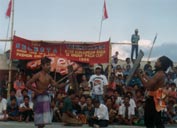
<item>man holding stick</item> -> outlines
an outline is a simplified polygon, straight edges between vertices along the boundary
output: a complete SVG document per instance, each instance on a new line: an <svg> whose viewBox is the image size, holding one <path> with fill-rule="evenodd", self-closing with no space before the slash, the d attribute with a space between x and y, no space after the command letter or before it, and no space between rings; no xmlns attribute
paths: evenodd
<svg viewBox="0 0 177 128"><path fill-rule="evenodd" d="M147 128L154 128L155 126L158 128L164 128L164 126L161 119L161 109L162 111L165 107L165 102L164 100L166 92L164 89L164 88L166 85L166 75L165 71L170 67L173 66L173 62L167 57L166 56L162 56L156 61L155 66L156 73L155 74L152 78L150 78L145 74L141 72L139 72L139 76L143 84L147 91L147 94L145 104L145 124Z"/></svg>
<svg viewBox="0 0 177 128"><path fill-rule="evenodd" d="M49 86L53 86L59 88L64 86L64 84L60 84L60 85L56 82L53 79L49 74L51 66L50 62L52 61L49 58L45 57L41 59L41 66L42 70L36 74L28 81L26 85L27 87L28 88L35 92L36 98L35 96L34 107L34 122L37 127L38 125L38 128L42 128L47 124L51 124L52 120L51 113L51 108L50 104L51 100L49 95L47 91L49 88ZM35 82L36 83L36 87L35 88L31 85Z"/></svg>

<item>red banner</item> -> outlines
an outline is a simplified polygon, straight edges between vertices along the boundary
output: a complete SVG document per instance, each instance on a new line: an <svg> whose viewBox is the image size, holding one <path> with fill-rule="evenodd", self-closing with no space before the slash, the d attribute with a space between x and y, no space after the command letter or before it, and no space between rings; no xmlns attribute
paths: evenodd
<svg viewBox="0 0 177 128"><path fill-rule="evenodd" d="M68 66L71 65L72 65L74 71L75 70L77 69L78 70L74 73L81 73L83 72L83 68L76 62L68 60L64 58L53 57L49 57L51 60L51 72L55 72L55 71L60 73L62 75L66 75L68 72ZM40 58L39 60L32 60L27 63L27 68L33 70L39 69L41 64Z"/></svg>
<svg viewBox="0 0 177 128"><path fill-rule="evenodd" d="M30 60L39 59L45 56L52 57L61 57L66 58L70 60L81 62L94 64L95 63L108 63L109 61L109 41L96 43L92 43L88 44L89 43L70 42L64 41L66 42L60 42L52 43L41 41L34 41L25 39L15 36L14 37L12 48L12 59Z"/></svg>

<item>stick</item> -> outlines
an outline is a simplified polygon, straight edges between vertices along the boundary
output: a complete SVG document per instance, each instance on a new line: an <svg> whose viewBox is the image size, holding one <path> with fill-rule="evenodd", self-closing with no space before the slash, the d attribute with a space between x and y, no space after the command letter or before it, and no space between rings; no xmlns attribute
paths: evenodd
<svg viewBox="0 0 177 128"><path fill-rule="evenodd" d="M79 65L76 69L69 73L65 76L64 77L57 81L57 84L61 82L68 77L74 73L79 69Z"/></svg>
<svg viewBox="0 0 177 128"><path fill-rule="evenodd" d="M157 32L154 38L152 46L150 50L149 57L148 55L148 60L146 61L149 61L152 51L154 45L157 38Z"/></svg>
<svg viewBox="0 0 177 128"><path fill-rule="evenodd" d="M141 49L136 60L135 61L130 73L126 81L126 85L128 85L134 74L140 63L142 58L144 55L143 51Z"/></svg>

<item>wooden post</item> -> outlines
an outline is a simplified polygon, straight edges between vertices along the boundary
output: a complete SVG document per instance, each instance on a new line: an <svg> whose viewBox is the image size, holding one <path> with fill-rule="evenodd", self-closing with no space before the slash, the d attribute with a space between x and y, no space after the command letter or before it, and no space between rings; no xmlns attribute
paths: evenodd
<svg viewBox="0 0 177 128"><path fill-rule="evenodd" d="M111 39L109 39L109 63L108 67L109 65L108 70L108 83L110 80L111 73L112 69L112 65L111 67L112 63L112 48Z"/></svg>
<svg viewBox="0 0 177 128"><path fill-rule="evenodd" d="M11 84L12 80L12 60L11 55L12 57L12 51L13 37L13 33L14 19L14 0L12 0L12 4L11 17L11 46L9 60L10 60L9 65L9 75L8 84L8 88L7 97L10 97Z"/></svg>

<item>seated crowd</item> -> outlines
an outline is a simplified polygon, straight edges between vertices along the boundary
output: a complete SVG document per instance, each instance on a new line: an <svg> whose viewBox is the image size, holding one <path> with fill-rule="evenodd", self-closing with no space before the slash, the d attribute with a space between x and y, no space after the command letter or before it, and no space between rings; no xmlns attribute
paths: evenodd
<svg viewBox="0 0 177 128"><path fill-rule="evenodd" d="M112 67L112 72L106 86L103 90L104 93L100 93L100 95L96 95L95 90L98 92L99 88L93 87L92 78L94 73L87 77L88 74L83 74L81 78L81 82L79 84L79 92L77 93L72 89L68 88L68 91L62 91L62 89L57 91L49 91L51 98L51 105L52 117L54 122L64 122L68 124L84 124L88 123L89 126L97 125L102 126L106 126L109 124L139 125L144 125L144 112L145 90L139 78L135 73L133 77L128 85L126 85L126 79L129 74L132 66L128 57L126 60L127 64L123 65L119 65L116 58L113 58ZM26 88L25 84L29 76L26 79L26 81L23 80L23 75L18 73L18 76L14 82L13 87L10 91L10 97L6 99L1 92L0 97L0 120L23 121L30 122L28 121L33 121L34 115L33 110L35 103L35 94L31 91ZM163 113L163 121L166 123L177 123L177 98L176 85L175 81L177 73L177 68L173 73L168 73L168 80L166 88L169 92L169 94L166 98L166 102L167 106ZM153 73L152 66L148 63L144 68L143 71L151 77ZM108 80L107 71L102 69L102 73ZM103 100L98 96L103 95Z"/></svg>

